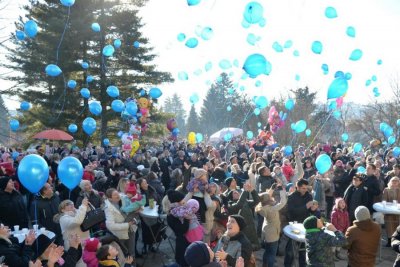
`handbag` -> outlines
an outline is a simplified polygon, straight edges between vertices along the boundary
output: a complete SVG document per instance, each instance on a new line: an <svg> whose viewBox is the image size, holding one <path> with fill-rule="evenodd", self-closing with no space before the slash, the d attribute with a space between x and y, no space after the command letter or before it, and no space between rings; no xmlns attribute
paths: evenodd
<svg viewBox="0 0 400 267"><path fill-rule="evenodd" d="M87 231L92 228L92 227L105 221L106 219L105 213L103 209L99 208L95 208L89 201L89 205L91 208L91 210L87 212L85 217L83 221L80 226L80 227L83 232Z"/></svg>

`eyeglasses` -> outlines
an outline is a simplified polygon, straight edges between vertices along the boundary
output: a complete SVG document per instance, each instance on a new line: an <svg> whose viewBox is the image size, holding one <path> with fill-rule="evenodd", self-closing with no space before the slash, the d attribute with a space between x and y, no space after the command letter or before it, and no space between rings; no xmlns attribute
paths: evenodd
<svg viewBox="0 0 400 267"><path fill-rule="evenodd" d="M358 178L353 178L354 181L362 181Z"/></svg>

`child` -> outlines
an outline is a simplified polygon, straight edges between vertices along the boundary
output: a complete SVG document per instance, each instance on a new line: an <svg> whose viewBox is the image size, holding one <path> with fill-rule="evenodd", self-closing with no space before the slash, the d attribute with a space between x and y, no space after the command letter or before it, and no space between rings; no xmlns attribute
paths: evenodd
<svg viewBox="0 0 400 267"><path fill-rule="evenodd" d="M204 232L204 227L200 224L196 215L197 210L198 211L199 207L199 203L196 199L191 199L186 202L187 203L182 206L180 205L175 207L171 209L170 213L175 217L179 218L182 222L186 218L190 218L189 229L186 233L185 236L188 242L193 243L191 242L200 241L203 239ZM174 203L170 205L174 205L176 203Z"/></svg>
<svg viewBox="0 0 400 267"><path fill-rule="evenodd" d="M346 209L346 204L343 198L337 198L335 201L335 206L334 204L333 210L331 214L331 221L334 226L340 231L343 233L346 233L347 228L350 226L349 215ZM342 260L344 259L340 254L341 247L336 247L335 251L335 255L337 259Z"/></svg>
<svg viewBox="0 0 400 267"><path fill-rule="evenodd" d="M320 209L319 210L319 205L318 201L314 200L313 199L313 203L312 206L310 210L311 215L313 215L319 219L321 219L321 214L322 216Z"/></svg>
<svg viewBox="0 0 400 267"><path fill-rule="evenodd" d="M125 193L125 194L121 196L122 205L121 207L121 211L127 214L126 221L128 222L133 220L136 215L135 211L136 211L145 205L146 201L146 197L141 195L137 193L137 190L135 185L132 181L126 186ZM136 231L137 227L136 225L132 225L132 231Z"/></svg>
<svg viewBox="0 0 400 267"><path fill-rule="evenodd" d="M84 241L84 247L83 254L82 258L85 264L86 262L87 266L88 267L98 267L98 259L96 258L96 254L97 250L101 247L101 243L100 243L99 239L95 238L90 238Z"/></svg>
<svg viewBox="0 0 400 267"><path fill-rule="evenodd" d="M292 182L291 181L291 179L294 175L294 171L292 167L289 159L285 159L283 162L282 170L283 174L285 177L288 183Z"/></svg>
<svg viewBox="0 0 400 267"><path fill-rule="evenodd" d="M276 166L274 166L272 176L275 180L277 180L281 182L283 187L287 187L286 186L288 183L286 177L285 178L282 172L282 168L278 165Z"/></svg>
<svg viewBox="0 0 400 267"><path fill-rule="evenodd" d="M104 245L99 248L96 254L98 261L99 262L98 267L118 267L120 266L117 261L118 251L114 246L110 245ZM130 267L135 266L132 264L133 260L132 256L128 256L125 260L125 262L124 267Z"/></svg>
<svg viewBox="0 0 400 267"><path fill-rule="evenodd" d="M204 180L203 177L207 175L207 172L204 170L200 169L196 169L194 173L194 178L190 180L187 186L187 188L188 192L204 194L207 190L208 192L208 185L207 176Z"/></svg>

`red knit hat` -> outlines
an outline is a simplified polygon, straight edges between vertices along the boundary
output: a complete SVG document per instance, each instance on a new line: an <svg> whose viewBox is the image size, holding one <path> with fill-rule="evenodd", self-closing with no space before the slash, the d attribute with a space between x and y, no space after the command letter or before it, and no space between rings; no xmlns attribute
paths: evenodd
<svg viewBox="0 0 400 267"><path fill-rule="evenodd" d="M133 183L129 183L126 188L125 193L127 194L129 193L133 195L134 197L137 193L136 185Z"/></svg>
<svg viewBox="0 0 400 267"><path fill-rule="evenodd" d="M96 252L98 248L98 246L100 242L98 238L88 238L90 239L86 239L84 245L84 249L89 252Z"/></svg>

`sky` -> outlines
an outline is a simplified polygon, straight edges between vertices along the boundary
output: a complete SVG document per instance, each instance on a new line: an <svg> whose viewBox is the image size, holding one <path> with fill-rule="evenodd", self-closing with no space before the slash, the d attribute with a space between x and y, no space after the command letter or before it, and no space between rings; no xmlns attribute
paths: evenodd
<svg viewBox="0 0 400 267"><path fill-rule="evenodd" d="M368 103L375 100L372 90L376 86L381 94L376 100L381 101L390 99L391 93L389 82L400 73L400 34L400 1L392 0L258 0L263 7L266 23L264 27L254 24L247 28L242 27L243 15L246 5L252 1L245 0L201 0L197 6L188 6L187 0L150 0L140 13L145 24L143 30L144 36L148 37L151 45L158 56L155 61L159 70L170 72L175 79L175 83L158 85L163 93L161 101L176 92L180 95L186 108L190 107L189 97L196 92L202 100L205 95L210 83L215 81L223 70L219 67L220 60L239 63L226 71L230 74L233 82L247 94L252 97L262 95L271 100L282 95L287 97L290 89L307 86L317 93L318 101L326 102L327 90L334 77L334 73L339 70L351 73L353 78L349 81L349 90L345 98L345 102ZM272 65L271 75L260 75L255 79L249 78L242 80L243 73L242 66L247 57L255 53L263 54ZM7 22L13 32L12 22L18 18L19 12L18 7L27 0L15 0L10 2ZM199 43L196 48L189 48L177 39L178 33L184 33L187 38L198 37ZM271 47L276 41L282 45L290 39L294 45L279 54ZM214 36L209 40L204 40L196 34L204 27L211 27ZM319 40L323 45L322 53L318 55L311 51L311 42ZM338 17L330 20L324 14L327 6L335 7ZM357 61L350 61L349 56L354 49L362 49L363 57ZM246 40L249 33L254 34L260 38L256 45L250 45ZM355 39L346 35L347 26L353 26L356 31ZM6 105L12 109L19 105L19 101L10 101L6 99ZM187 72L189 79L184 81L178 78L178 72ZM322 63L329 65L329 75L324 75L321 68ZM368 88L364 83L374 75L378 78ZM205 72L205 65L208 61L212 63L212 69ZM293 50L298 50L299 57L293 55ZM198 111L201 105L201 99L196 105ZM384 63L377 65L379 59ZM3 81L3 86L9 85Z"/></svg>

